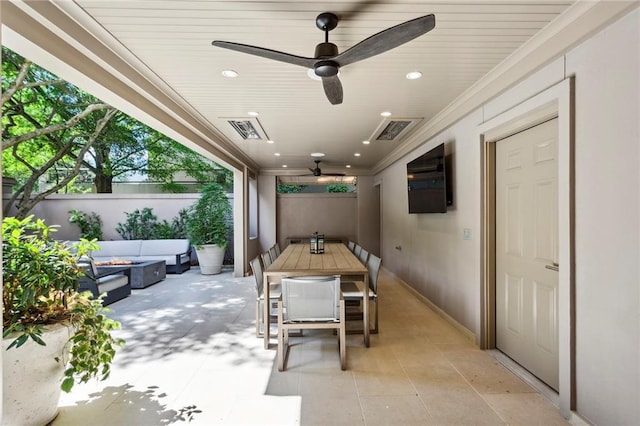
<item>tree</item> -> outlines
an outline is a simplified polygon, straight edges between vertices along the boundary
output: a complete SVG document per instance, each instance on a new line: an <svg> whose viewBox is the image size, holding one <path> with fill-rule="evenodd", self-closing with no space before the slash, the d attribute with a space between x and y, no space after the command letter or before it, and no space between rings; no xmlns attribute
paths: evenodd
<svg viewBox="0 0 640 426"><path fill-rule="evenodd" d="M106 125L117 110L82 92L43 69L3 47L2 65L3 69L2 89L3 125L2 135L3 167L5 174L14 170L19 183L4 212L7 216L9 207L15 204L17 217L24 218L33 207L47 196L58 191L70 182L79 174L85 154L99 138ZM38 191L41 178L50 170L63 167L68 173L46 190ZM6 165L4 159L9 156L15 161ZM93 126L85 125L89 121L93 122Z"/></svg>
<svg viewBox="0 0 640 426"><path fill-rule="evenodd" d="M184 191L184 187L173 181L174 174L180 170L201 183L215 181L228 187L232 182L231 172L121 112L8 49L2 47L2 105L3 111L2 124L3 174L16 179L18 183L4 212L6 216L11 206L15 206L17 217L24 218L35 205L52 193L64 191L81 192L81 183L93 183L98 193L112 192L112 184L119 179L123 180L136 173L160 182L167 191Z"/></svg>

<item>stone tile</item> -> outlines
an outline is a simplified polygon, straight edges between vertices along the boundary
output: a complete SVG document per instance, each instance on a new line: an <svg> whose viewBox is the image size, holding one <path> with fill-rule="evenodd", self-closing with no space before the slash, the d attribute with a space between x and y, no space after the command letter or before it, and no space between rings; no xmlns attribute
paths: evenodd
<svg viewBox="0 0 640 426"><path fill-rule="evenodd" d="M529 386L499 363L487 353L483 351L472 351L465 350L461 351L451 351L444 354L451 363L480 394L491 393L529 393L536 391Z"/></svg>
<svg viewBox="0 0 640 426"><path fill-rule="evenodd" d="M387 396L365 396L360 398L365 419L366 425L401 425L405 426L414 425L436 425L436 421L432 418L420 397L415 395Z"/></svg>
<svg viewBox="0 0 640 426"><path fill-rule="evenodd" d="M134 290L132 296L111 305L111 316L123 324L117 335L127 338L127 346L117 354L109 380L78 385L60 400L61 411L53 426L85 425L90 418L92 425L152 425L182 422L198 425L239 425L266 424L289 425L340 425L517 424L564 424L556 409L487 354L479 349L383 271L379 285L380 303L380 333L371 336L371 347L365 348L361 334L347 335L347 371L340 371L337 337L326 331L305 331L304 337L292 337L287 371L277 371L275 335L270 350L263 350L263 340L255 337L254 311L255 287L253 277L235 278L228 272L213 276L203 276L195 269L180 275L169 275L166 280L142 290Z"/></svg>
<svg viewBox="0 0 640 426"><path fill-rule="evenodd" d="M486 394L482 396L487 402L500 416L504 421L510 425L528 425L553 426L568 425L569 423L560 415L559 411L540 395L533 393L527 393L525 394Z"/></svg>

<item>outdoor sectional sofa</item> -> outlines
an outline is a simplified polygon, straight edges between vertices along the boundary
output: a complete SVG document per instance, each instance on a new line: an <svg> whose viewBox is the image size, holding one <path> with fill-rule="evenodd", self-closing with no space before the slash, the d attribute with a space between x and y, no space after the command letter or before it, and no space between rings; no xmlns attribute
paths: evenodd
<svg viewBox="0 0 640 426"><path fill-rule="evenodd" d="M101 250L92 252L92 258L97 262L103 262L115 260L129 260L135 262L145 262L157 260L164 260L166 264L166 272L180 274L190 269L191 252L189 239L156 239L154 240L123 240L101 241L97 242Z"/></svg>

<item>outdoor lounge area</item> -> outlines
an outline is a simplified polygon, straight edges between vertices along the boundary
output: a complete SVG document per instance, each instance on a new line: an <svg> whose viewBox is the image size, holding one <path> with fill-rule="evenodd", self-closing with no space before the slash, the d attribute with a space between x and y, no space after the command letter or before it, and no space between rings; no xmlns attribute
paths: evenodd
<svg viewBox="0 0 640 426"><path fill-rule="evenodd" d="M165 280L147 288L133 291L132 296L111 304L112 316L123 324L118 334L128 342L116 357L111 376L107 381L78 385L60 400L61 410L53 425L86 425L89 418L92 425L151 425L185 423L197 425L235 424L242 425L315 425L338 424L350 425L505 424L566 424L555 407L537 391L503 367L487 352L481 351L384 270L380 273L380 331L371 337L371 347L365 349L361 335L347 335L347 371L341 371L332 330L306 330L303 339L292 337L287 371L277 370L275 338L268 351L263 348L262 339L256 338L254 321L255 285L253 276L235 278L230 270L213 276L203 276L196 268L179 275L168 275Z"/></svg>
<svg viewBox="0 0 640 426"><path fill-rule="evenodd" d="M95 294L104 293L99 284L117 284L122 292L106 300L128 345L116 355L110 380L79 385L62 398L58 425L248 424L510 424L639 425L640 413L640 72L640 0L343 1L324 3L292 0L184 1L0 0L3 54L3 154L4 218L29 214L59 228L59 241L78 240L82 229L73 212L96 213L103 219L100 240L122 248L120 228L136 212L153 211L162 232L176 239L208 237L208 230L194 231L180 219L225 219L225 273L208 277L203 255L172 250L151 254L181 272L162 276L149 265L132 266L126 285L123 275L92 285ZM339 275L346 313L360 316L361 335L352 329L304 331L303 338L291 334L281 372L277 370L277 341L287 343L274 324L290 321L276 297L286 276ZM328 264L314 251L314 265L263 257L275 245L284 251L296 242L310 245L313 234L344 243L352 241L382 261L378 290L367 285L369 265L351 263L354 253ZM22 288L31 280L57 287L64 278L42 280L18 258L3 270L4 284L14 284L18 308L25 294L42 306L49 300ZM193 181L224 186L225 213L184 214L206 196ZM3 422L13 406L32 414L35 404L10 401L20 392L3 391ZM253 259L264 262L263 289L248 273ZM5 331L22 325L23 313L12 314L5 301ZM201 176L199 163L182 149L201 155L213 168L214 175ZM121 173L109 165L129 151L137 154ZM27 387L17 374L19 390L42 389L43 380ZM264 324L256 329L261 310Z"/></svg>

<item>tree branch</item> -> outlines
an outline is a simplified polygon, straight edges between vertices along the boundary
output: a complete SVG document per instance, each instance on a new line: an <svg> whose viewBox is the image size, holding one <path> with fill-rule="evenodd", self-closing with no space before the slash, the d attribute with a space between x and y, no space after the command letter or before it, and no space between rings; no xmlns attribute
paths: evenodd
<svg viewBox="0 0 640 426"><path fill-rule="evenodd" d="M17 211L15 216L19 218L24 218L35 205L47 197L65 186L74 178L79 174L81 168L84 155L98 138L109 120L119 111L109 106L104 115L98 122L94 131L80 151L77 157L73 168L69 174L50 188L32 197L31 196L33 189L39 177L52 167L53 164L59 160L66 154L66 150L61 150L35 173L27 181L12 197L12 201L15 201L17 195L22 192L22 197L16 205ZM73 145L73 138L65 145L69 150Z"/></svg>
<svg viewBox="0 0 640 426"><path fill-rule="evenodd" d="M24 81L27 75L31 65L31 61L30 61L25 58L21 66L18 74L14 83L9 86L6 90L2 92L2 104L4 105L7 101L11 99L16 92L24 85Z"/></svg>
<svg viewBox="0 0 640 426"><path fill-rule="evenodd" d="M47 135L60 130L64 130L73 127L82 119L95 111L104 110L112 110L114 109L107 104L102 103L100 104L93 104L88 106L81 112L75 115L70 119L65 122L49 126L44 128L40 128L30 132L7 139L3 139L2 144L2 148L3 150L22 142L42 136Z"/></svg>

